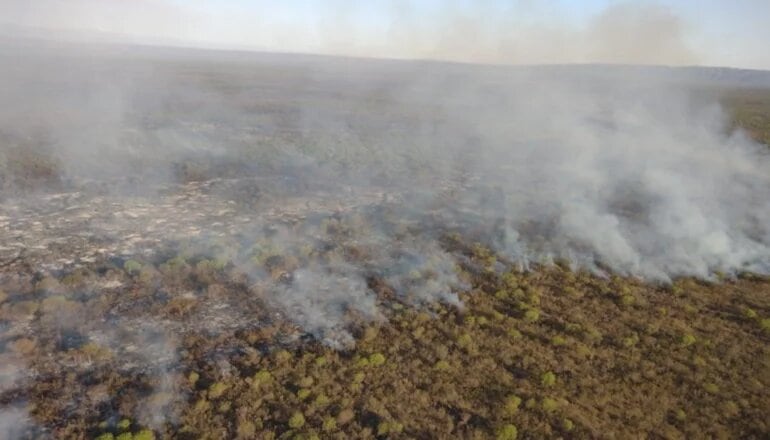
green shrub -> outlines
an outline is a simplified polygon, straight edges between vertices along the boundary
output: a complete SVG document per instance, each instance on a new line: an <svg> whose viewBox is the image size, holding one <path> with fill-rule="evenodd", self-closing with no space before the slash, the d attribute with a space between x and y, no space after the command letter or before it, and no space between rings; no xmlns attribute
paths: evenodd
<svg viewBox="0 0 770 440"><path fill-rule="evenodd" d="M598 342L602 341L603 337L603 336L599 330L595 328L591 327L585 330L584 335L585 339L590 342L598 343Z"/></svg>
<svg viewBox="0 0 770 440"><path fill-rule="evenodd" d="M379 366L384 365L386 361L386 359L384 355L380 353L375 353L370 356L369 356L368 360L369 364L376 367Z"/></svg>
<svg viewBox="0 0 770 440"><path fill-rule="evenodd" d="M435 369L439 371L447 371L450 369L450 365L447 361L443 360L437 361L434 367Z"/></svg>
<svg viewBox="0 0 770 440"><path fill-rule="evenodd" d="M558 403L556 400L549 398L544 398L542 401L541 405L543 410L548 413L553 412L557 409L558 409Z"/></svg>
<svg viewBox="0 0 770 440"><path fill-rule="evenodd" d="M511 272L507 272L509 273L505 273L502 277L502 280L509 289L515 289L519 287L518 282L518 281L515 274Z"/></svg>
<svg viewBox="0 0 770 440"><path fill-rule="evenodd" d="M230 261L230 259L226 257L218 257L212 260L211 260L213 268L216 270L223 270L227 265Z"/></svg>
<svg viewBox="0 0 770 440"><path fill-rule="evenodd" d="M696 343L697 340L695 336L691 334L686 334L682 336L681 341L681 345L688 347Z"/></svg>
<svg viewBox="0 0 770 440"><path fill-rule="evenodd" d="M153 432L150 430L146 429L138 432L134 434L133 439L134 440L155 440L155 436Z"/></svg>
<svg viewBox="0 0 770 440"><path fill-rule="evenodd" d="M625 307L629 307L633 305L636 301L636 299L634 296L626 294L621 296L619 301L621 305Z"/></svg>
<svg viewBox="0 0 770 440"><path fill-rule="evenodd" d="M510 395L506 397L504 405L505 412L509 414L513 414L517 413L521 404L522 400L519 396L514 395Z"/></svg>
<svg viewBox="0 0 770 440"><path fill-rule="evenodd" d="M129 419L123 419L119 421L116 426L119 430L127 430L130 428L131 422Z"/></svg>
<svg viewBox="0 0 770 440"><path fill-rule="evenodd" d="M458 345L463 348L466 348L471 346L473 342L471 335L466 333L460 336L457 341Z"/></svg>
<svg viewBox="0 0 770 440"><path fill-rule="evenodd" d="M541 377L541 384L546 387L551 387L555 385L557 380L557 379L556 375L552 372L551 371L544 373Z"/></svg>
<svg viewBox="0 0 770 440"><path fill-rule="evenodd" d="M305 424L305 419L303 414L299 412L295 412L290 418L288 422L288 426L293 429L297 429L302 428Z"/></svg>
<svg viewBox="0 0 770 440"><path fill-rule="evenodd" d="M48 276L41 280L36 283L35 287L36 291L43 293L62 293L63 291L61 283L54 277Z"/></svg>
<svg viewBox="0 0 770 440"><path fill-rule="evenodd" d="M377 433L378 436L382 436L390 434L397 434L403 432L403 427L402 423L385 421L378 424Z"/></svg>
<svg viewBox="0 0 770 440"><path fill-rule="evenodd" d="M215 399L221 397L228 388L227 384L220 382L215 382L209 387L208 394L209 398Z"/></svg>
<svg viewBox="0 0 770 440"><path fill-rule="evenodd" d="M528 322L534 323L540 319L540 312L536 309L530 309L526 311L524 315L524 319Z"/></svg>
<svg viewBox="0 0 770 440"><path fill-rule="evenodd" d="M137 261L133 260L128 260L124 263L123 267L126 272L130 275L138 274L141 270L142 268L142 264Z"/></svg>
<svg viewBox="0 0 770 440"><path fill-rule="evenodd" d="M326 417L323 422L322 429L323 431L328 432L335 430L337 426L336 420L332 417Z"/></svg>
<svg viewBox="0 0 770 440"><path fill-rule="evenodd" d="M739 414L740 410L739 406L733 401L731 400L726 402L722 405L723 414L728 417L733 417Z"/></svg>
<svg viewBox="0 0 770 440"><path fill-rule="evenodd" d="M302 388L309 388L314 384L314 380L311 376L307 376L302 378L295 384L299 387Z"/></svg>
<svg viewBox="0 0 770 440"><path fill-rule="evenodd" d="M269 383L272 379L272 376L270 372L266 370L259 370L252 378L252 386L255 387Z"/></svg>
<svg viewBox="0 0 770 440"><path fill-rule="evenodd" d="M623 337L622 344L624 347L629 348L633 347L637 345L640 339L638 335L639 334L634 333L629 336L624 338Z"/></svg>
<svg viewBox="0 0 770 440"><path fill-rule="evenodd" d="M528 409L532 409L536 408L537 404L537 400L536 402L535 398L529 398L525 403L525 407Z"/></svg>
<svg viewBox="0 0 770 440"><path fill-rule="evenodd" d="M574 299L579 299L583 297L583 293L579 290L573 287L567 286L569 287L564 288L564 294Z"/></svg>
<svg viewBox="0 0 770 440"><path fill-rule="evenodd" d="M322 393L317 396L313 402L313 406L317 408L321 408L327 406L330 402L330 401L329 397Z"/></svg>
<svg viewBox="0 0 770 440"><path fill-rule="evenodd" d="M275 356L276 362L281 363L286 363L290 361L293 357L293 356L289 351L285 350L281 350L277 352L276 351Z"/></svg>
<svg viewBox="0 0 770 440"><path fill-rule="evenodd" d="M558 336L554 336L551 340L552 345L557 346L557 347L566 345L567 342L565 338L557 335Z"/></svg>
<svg viewBox="0 0 770 440"><path fill-rule="evenodd" d="M244 420L239 420L237 427L237 433L239 438L254 438L256 434L257 428L256 424L250 421Z"/></svg>
<svg viewBox="0 0 770 440"><path fill-rule="evenodd" d="M370 363L369 364L369 359L365 357L356 357L353 364L355 368L360 369L362 369L368 367Z"/></svg>
<svg viewBox="0 0 770 440"><path fill-rule="evenodd" d="M162 269L166 271L172 272L180 269L187 265L187 261L183 256L179 255L168 260L162 265Z"/></svg>
<svg viewBox="0 0 770 440"><path fill-rule="evenodd" d="M497 430L496 437L497 440L516 440L518 435L518 431L515 425L511 424L507 424Z"/></svg>

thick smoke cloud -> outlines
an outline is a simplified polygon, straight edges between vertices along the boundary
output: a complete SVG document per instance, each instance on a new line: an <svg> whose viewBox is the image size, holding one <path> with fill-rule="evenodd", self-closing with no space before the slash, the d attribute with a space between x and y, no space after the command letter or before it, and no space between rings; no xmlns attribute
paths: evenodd
<svg viewBox="0 0 770 440"><path fill-rule="evenodd" d="M618 272L657 279L681 275L708 276L711 271L768 270L768 230L763 220L769 205L760 194L767 189L768 158L766 149L747 140L741 133L727 133L724 116L716 106L702 106L675 89L662 84L604 83L599 90L586 90L582 85L545 82L531 84L527 91L519 90L506 101L506 116L485 115L475 128L486 144L495 145L487 155L483 173L492 185L501 185L507 197L501 216L509 220L525 261L554 257L564 258L589 267L598 262ZM524 225L535 225L537 242Z"/></svg>
<svg viewBox="0 0 770 440"><path fill-rule="evenodd" d="M190 160L212 172L213 164L237 164L238 173L279 173L280 182L312 200L316 190L344 192L349 187L408 196L409 212L424 213L449 191L452 201L439 211L445 224L496 223L506 233L488 239L523 263L563 257L585 267L606 267L628 274L660 279L681 275L708 276L712 271L767 270L768 246L767 212L768 161L765 149L738 132L732 133L717 103L687 88L698 84L685 72L651 69L552 68L510 69L256 56L253 61L235 63L226 55L205 62L206 53L139 52L131 61L118 60L108 49L93 49L52 58L53 48L8 53L16 61L3 74L3 101L19 103L2 111L1 129L5 139L5 168L12 172L14 150L39 149L54 159L65 182L125 180L121 188L137 191L141 184L166 183L189 171Z"/></svg>

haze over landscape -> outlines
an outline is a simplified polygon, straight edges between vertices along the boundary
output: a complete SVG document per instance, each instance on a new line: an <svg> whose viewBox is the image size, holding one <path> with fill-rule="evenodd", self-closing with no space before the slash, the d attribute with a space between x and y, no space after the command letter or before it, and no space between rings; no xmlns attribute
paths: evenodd
<svg viewBox="0 0 770 440"><path fill-rule="evenodd" d="M155 44L377 57L433 59L507 64L576 63L607 63L722 66L765 69L770 67L770 57L765 44L770 38L766 20L770 13L770 4L762 0L736 0L727 7L719 0L622 1L614 0L488 0L481 1L379 0L364 3L344 0L294 0L283 2L233 0L217 1L142 0L129 2L114 0L4 0L0 5L0 27L16 31L52 33L64 38L121 40Z"/></svg>
<svg viewBox="0 0 770 440"><path fill-rule="evenodd" d="M768 390L770 375L770 102L769 3L755 0L642 2L601 0L423 1L339 1L0 0L0 438L87 438L129 440L164 438L498 438L765 438L770 432Z"/></svg>

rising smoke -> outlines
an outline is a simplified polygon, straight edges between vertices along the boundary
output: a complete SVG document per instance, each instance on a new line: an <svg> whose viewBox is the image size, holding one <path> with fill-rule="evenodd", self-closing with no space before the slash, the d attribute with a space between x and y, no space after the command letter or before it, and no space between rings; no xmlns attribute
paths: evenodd
<svg viewBox="0 0 770 440"><path fill-rule="evenodd" d="M145 310L109 308L92 296L121 288L118 282L78 294L105 313L81 324L79 302L50 291L38 318L13 326L8 334L70 334L111 349L124 364L140 367L156 400L136 414L146 426L162 426L180 394L174 368L183 356L178 335L196 329L214 334L252 325L268 309L322 343L343 350L355 344L355 322L383 321L398 305L428 308L438 302L462 308L459 293L470 288L457 266L468 261L442 244L447 234L457 234L490 247L511 265L526 269L564 259L576 269L619 274L666 282L678 276L713 277L715 273L770 272L770 160L768 150L733 128L714 96L700 92L708 78L703 71L601 66L516 68L418 62L384 61L33 42L5 42L1 47L0 102L11 103L0 109L1 223L7 236L42 248L90 232L105 260L156 260L162 274L190 280L193 263L199 280L207 265L232 268L243 291L229 298L213 288L201 293L184 286L154 286L148 297L161 301L197 299L194 324L141 315L157 313L150 302ZM40 264L35 277L66 271L71 263L95 262L89 250L70 245L65 254ZM166 243L192 242L222 264L155 256ZM31 367L15 354L0 353L10 366L0 374L0 392L24 382ZM0 434L14 435L14 423L29 421L25 411L14 407L0 412ZM66 217L75 203L54 204L73 199L85 217ZM6 273L4 283L16 282L16 275Z"/></svg>
<svg viewBox="0 0 770 440"><path fill-rule="evenodd" d="M436 204L444 221L455 225L498 222L504 234L488 238L496 248L523 263L563 258L586 268L606 267L624 274L664 280L674 276L768 269L767 187L769 163L765 148L731 129L716 100L696 95L684 72L625 68L502 68L262 56L235 63L228 54L206 60L207 53L140 52L129 59L117 58L107 49L98 47L68 55L51 56L53 49L6 53L15 62L3 72L2 101L16 103L3 109L1 122L5 168L13 167L13 152L38 150L52 160L57 177L67 183L122 180L122 189L170 182L197 164L205 173L217 173L214 163L237 168L237 172L276 177L273 182L311 200L317 190L341 192L368 188L406 198L407 212L423 214ZM13 190L13 169L6 169L6 193Z"/></svg>

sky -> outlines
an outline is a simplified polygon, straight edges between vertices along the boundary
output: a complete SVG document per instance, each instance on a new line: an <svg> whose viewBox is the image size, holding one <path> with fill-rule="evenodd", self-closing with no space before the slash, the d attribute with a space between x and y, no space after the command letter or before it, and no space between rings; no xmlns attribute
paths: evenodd
<svg viewBox="0 0 770 440"><path fill-rule="evenodd" d="M770 69L770 25L770 1L766 0L475 0L371 0L367 1L337 0L0 0L0 30L7 34L37 32L64 37L121 39L146 44L180 45L213 48L312 53L411 59L429 59L502 64L622 63L677 65L707 65Z"/></svg>

